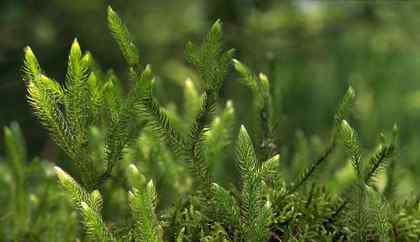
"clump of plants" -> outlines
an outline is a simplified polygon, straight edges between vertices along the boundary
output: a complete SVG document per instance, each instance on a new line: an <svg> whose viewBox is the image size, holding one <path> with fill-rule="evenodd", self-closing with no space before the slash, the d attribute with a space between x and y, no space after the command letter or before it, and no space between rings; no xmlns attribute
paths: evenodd
<svg viewBox="0 0 420 242"><path fill-rule="evenodd" d="M349 87L331 120L332 125L330 137L319 145L316 151L320 158L305 163L308 144L303 136L299 140L292 164L282 161L282 148L277 141L276 123L278 114L273 107L269 77L262 73L257 74L239 60L233 59L234 51L223 46L221 21L216 21L200 44L188 42L185 50L187 62L197 70L199 80L186 80L184 87L184 106L176 108L162 105L156 95L155 83L160 81L153 72L151 66L141 61L138 49L124 23L109 6L108 11L108 24L127 64L126 78L131 84L127 92L119 78L112 70L103 71L90 52L83 51L76 39L71 46L65 80L62 84L50 78L43 70L30 47L25 48L24 79L27 86L29 102L35 113L57 144L74 164L68 171L55 166L56 174L82 226L66 241L78 239L84 241L136 241L149 242L174 241L178 242L197 241L215 242L322 241L414 241L420 238L420 213L418 201L394 199L396 178L393 172L399 151L397 125L388 136L380 133L378 145L369 153L363 149L355 129L346 121L355 98L355 91ZM236 118L234 102L220 103L219 93L232 66L240 80L252 93L252 132L248 132L245 124ZM328 167L329 159L342 161L328 175L331 181L341 184L331 191L316 174ZM21 169L15 169L17 196L21 193ZM12 156L8 157L13 167L17 167L21 158ZM235 172L226 173L226 165L233 159ZM336 178L335 173L344 169L349 175ZM9 150L19 155L23 152L14 151L13 142L9 141ZM385 184L378 184L379 176L387 176ZM18 206L26 207L29 201L19 200ZM16 213L16 220L23 219L21 214ZM237 178L225 177L237 173Z"/></svg>

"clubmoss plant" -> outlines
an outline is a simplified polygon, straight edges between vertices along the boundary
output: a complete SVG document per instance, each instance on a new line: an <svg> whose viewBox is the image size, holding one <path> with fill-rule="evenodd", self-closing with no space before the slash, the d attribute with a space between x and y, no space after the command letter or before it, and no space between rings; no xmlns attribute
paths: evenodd
<svg viewBox="0 0 420 242"><path fill-rule="evenodd" d="M150 242L173 241L180 242L195 241L218 242L319 241L414 241L420 238L420 222L419 204L406 205L392 199L396 179L392 175L398 151L398 129L394 127L393 136L389 141L383 134L371 155L365 153L356 133L347 120L355 98L355 91L349 87L331 120L332 126L330 134L317 159L286 172L297 175L291 179L282 175L287 168L279 153L282 149L276 138L278 134L275 128L278 114L273 106L269 77L263 73L257 74L239 60L233 59L233 50L224 48L221 20L215 22L200 44L188 42L186 46L186 60L198 72L199 80L186 80L184 87L184 113L160 103L154 89L155 83L160 81L153 72L151 66L144 63L129 31L115 11L108 7L108 26L127 64L127 76L132 85L126 94L117 75L111 71L102 71L89 52L83 52L76 38L70 49L66 79L62 84L47 76L30 47L25 48L24 79L27 86L29 102L38 118L47 129L51 136L73 163L75 168L72 172L55 167L57 176L65 192L69 196L83 228L83 233L74 236L84 241L133 241ZM239 124L232 101L222 102L218 96L232 65L243 82L253 93L254 138L250 135L244 125L240 125L236 140L232 139ZM340 149L345 149L347 156L341 156L340 165L350 162L354 172L347 187L341 188L341 194L330 192L326 186L321 185L316 175ZM22 168L16 168L15 180L19 189L16 193L20 214L16 214L16 226L22 229L28 227L28 221L19 217L26 217L27 205L20 195L26 193L22 184ZM238 178L226 179L225 162L232 158L227 149L234 147L234 157ZM21 166L22 152L13 150L24 147L8 142L10 151L20 156L11 156L14 166ZM389 175L385 190L380 190L375 181L386 170Z"/></svg>

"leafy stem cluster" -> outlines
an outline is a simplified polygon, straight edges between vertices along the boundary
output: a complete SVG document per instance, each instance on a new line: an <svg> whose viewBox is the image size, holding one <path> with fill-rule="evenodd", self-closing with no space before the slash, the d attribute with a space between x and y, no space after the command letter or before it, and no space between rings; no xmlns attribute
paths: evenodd
<svg viewBox="0 0 420 242"><path fill-rule="evenodd" d="M398 151L398 128L394 127L393 136L388 140L383 134L376 149L370 154L365 154L356 132L346 121L355 99L355 91L349 86L333 118L330 137L319 157L305 167L301 167L293 179L281 175L286 169L279 154L275 126L277 114L273 108L270 81L265 73L256 74L246 65L233 57L234 50L224 50L222 24L218 19L212 26L200 44L188 42L186 46L186 59L197 71L200 80L187 80L184 89L185 101L184 116L160 104L154 93L155 76L150 65L140 62L139 52L129 31L115 11L109 6L107 19L109 28L124 57L131 86L128 93L124 92L120 80L113 71L103 71L88 51L83 52L76 38L71 46L65 80L62 84L47 76L30 47L25 48L24 67L24 79L27 85L28 99L36 115L56 142L75 165L77 171L72 175L58 167L54 168L60 182L82 222L86 241L160 241L255 242L280 241L407 241L420 235L418 227L410 228L408 221L420 221L420 217L410 216L402 212L409 207L392 207L385 197L391 197L395 180L391 176L384 191L379 190L374 180L385 171L386 164L392 164ZM256 122L255 135L250 135L244 125L240 126L236 141L232 141L235 119L235 111L232 101L228 101L224 109L220 111L219 93L232 65L244 85L251 90L253 97L253 114ZM340 147L344 148L355 175L341 195L328 192L316 182L315 176ZM115 180L120 178L128 208L117 210L130 216L119 229L116 222L106 220L105 209L108 203L122 202L110 193L117 191ZM234 145L236 165L239 175L238 186L228 187L219 182L218 174L223 174L223 161L229 158L225 154L229 145ZM163 210L159 207L159 185L166 186L181 195L171 197L171 206ZM17 171L23 158L10 156ZM22 174L16 173L17 186L21 187ZM8 141L10 151L20 147ZM388 216L386 210L393 210L397 217ZM161 176L155 178L151 171L158 171ZM201 92L194 86L199 81L202 88ZM132 157L140 157L137 165ZM25 206L24 200L15 206ZM7 139L11 131L6 130Z"/></svg>

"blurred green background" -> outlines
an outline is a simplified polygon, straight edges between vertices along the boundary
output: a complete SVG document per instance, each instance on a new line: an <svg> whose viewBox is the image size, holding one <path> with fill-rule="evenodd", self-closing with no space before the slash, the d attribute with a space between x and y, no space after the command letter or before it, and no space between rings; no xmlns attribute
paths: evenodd
<svg viewBox="0 0 420 242"><path fill-rule="evenodd" d="M420 173L420 167L418 163L420 138L416 131L420 125L420 4L415 1L346 1L214 0L138 0L134 1L74 0L2 0L0 6L0 126L4 126L15 120L21 123L31 156L38 155L53 159L58 150L48 138L46 132L32 114L25 97L25 89L21 74L23 48L30 44L48 75L59 81L64 79L67 55L73 38L77 37L84 50L90 50L101 65L124 73L124 63L117 47L107 30L106 19L106 6L111 4L126 22L140 48L143 63L151 63L159 79L158 85L165 85L159 93L162 103L183 101L179 89L186 77L196 78L194 71L184 61L184 46L187 40L198 40L216 19L220 18L224 23L226 45L237 50L236 57L256 70L266 73L272 82L277 121L276 131L279 145L293 145L297 135L311 137L316 134L326 138L332 124L332 116L340 98L350 84L355 88L358 98L351 122L359 130L363 143L371 148L378 138L378 132L391 129L395 121L401 127L402 147L400 163L407 169ZM251 118L248 114L250 92L238 82L238 77L231 73L222 91L222 99L232 99L236 105L240 122L247 123Z"/></svg>

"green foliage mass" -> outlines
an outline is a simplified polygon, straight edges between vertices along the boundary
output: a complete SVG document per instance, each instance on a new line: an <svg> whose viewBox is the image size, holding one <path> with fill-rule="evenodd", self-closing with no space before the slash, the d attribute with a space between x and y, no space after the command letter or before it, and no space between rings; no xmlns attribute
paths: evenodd
<svg viewBox="0 0 420 242"><path fill-rule="evenodd" d="M44 72L30 47L25 48L24 67L24 80L27 86L29 102L38 118L71 162L70 168L63 169L49 162L36 159L27 166L26 146L17 123L5 128L6 162L0 165L1 187L10 191L7 203L1 209L1 241L127 241L156 242L160 241L253 242L286 241L416 241L420 239L420 209L418 199L404 198L396 195L396 180L394 170L398 168L399 152L399 131L396 124L390 135L380 134L378 143L370 152L366 151L351 123L350 113L356 96L353 88L349 87L331 120L331 132L324 142L309 141L302 135L297 134L292 162L286 162L282 154L285 149L276 141L279 112L274 106L270 78L264 73L256 74L246 65L233 58L233 50L224 48L221 20L216 21L199 45L189 41L186 46L186 59L197 71L197 80L189 79L184 82L184 104L182 108L162 105L156 85L162 81L152 70L151 66L140 62L139 52L127 28L113 9L108 7L108 26L127 63L126 77L132 85L126 91L113 70L104 71L89 52L83 52L76 39L71 46L64 83L56 82ZM230 80L230 67L236 70L239 80L252 92L252 121L248 131L237 118L233 101L221 102L220 93L226 80ZM238 177L227 177L226 169L234 169ZM312 160L312 151L319 157ZM58 183L51 177L56 174Z"/></svg>

